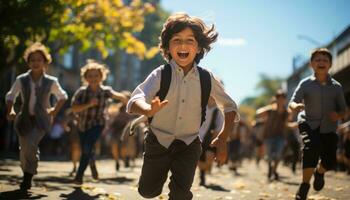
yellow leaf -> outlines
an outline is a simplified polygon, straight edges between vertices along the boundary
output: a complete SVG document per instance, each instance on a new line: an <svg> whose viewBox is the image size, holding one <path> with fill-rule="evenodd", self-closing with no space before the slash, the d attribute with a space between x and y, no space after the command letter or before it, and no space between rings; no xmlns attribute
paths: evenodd
<svg viewBox="0 0 350 200"><path fill-rule="evenodd" d="M159 53L159 48L157 47L153 47L151 48L147 51L145 55L146 59L150 59L154 57L155 55Z"/></svg>

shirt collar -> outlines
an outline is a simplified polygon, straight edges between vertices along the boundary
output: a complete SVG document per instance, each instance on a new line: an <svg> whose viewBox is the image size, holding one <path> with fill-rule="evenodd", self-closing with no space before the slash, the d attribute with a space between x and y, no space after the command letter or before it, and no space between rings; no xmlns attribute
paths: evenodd
<svg viewBox="0 0 350 200"><path fill-rule="evenodd" d="M328 74L327 78L327 82L328 84L332 83L332 80L330 75ZM312 74L310 79L313 81L316 81L316 77L314 73L313 76Z"/></svg>
<svg viewBox="0 0 350 200"><path fill-rule="evenodd" d="M31 76L31 71L33 70L28 70L28 73L30 80L33 84L37 84L37 86L41 86L42 81L44 76L45 76L45 73L43 73L43 74L36 83L35 81L34 81Z"/></svg>
<svg viewBox="0 0 350 200"><path fill-rule="evenodd" d="M171 61L169 63L173 71L174 70L179 72L183 72L183 69L176 63L174 59L171 59ZM190 72L189 73L195 72L196 74L198 70L197 66L197 63L195 62L194 61L193 66Z"/></svg>

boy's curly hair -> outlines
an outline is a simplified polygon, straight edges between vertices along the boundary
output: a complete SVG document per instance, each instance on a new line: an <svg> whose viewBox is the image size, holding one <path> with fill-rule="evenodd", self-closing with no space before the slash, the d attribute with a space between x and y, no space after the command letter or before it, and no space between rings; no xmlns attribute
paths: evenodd
<svg viewBox="0 0 350 200"><path fill-rule="evenodd" d="M312 61L315 57L317 54L321 54L327 56L329 59L331 64L332 62L332 55L330 51L326 48L315 48L317 49L313 49L311 52L310 61Z"/></svg>
<svg viewBox="0 0 350 200"><path fill-rule="evenodd" d="M102 82L106 80L107 76L108 75L110 71L107 67L106 65L99 63L96 61L92 59L88 59L87 62L87 64L81 68L80 73L81 79L84 85L87 85L88 83L86 79L86 75L89 70L98 70L100 73L102 77Z"/></svg>
<svg viewBox="0 0 350 200"><path fill-rule="evenodd" d="M197 54L194 61L198 64L203 57L205 53L209 52L211 48L211 44L217 40L218 34L215 30L214 25L211 25L209 28L199 17L190 16L184 13L177 13L170 16L164 24L159 39L160 40L159 47L164 58L169 62L172 58L169 52L169 42L173 35L182 31L187 28L191 28L194 34L196 40L201 51Z"/></svg>
<svg viewBox="0 0 350 200"><path fill-rule="evenodd" d="M49 53L47 49L43 44L39 42L35 42L25 50L23 57L26 63L30 62L29 61L30 55L35 52L40 52L43 56L47 64L50 64L52 61L51 55Z"/></svg>

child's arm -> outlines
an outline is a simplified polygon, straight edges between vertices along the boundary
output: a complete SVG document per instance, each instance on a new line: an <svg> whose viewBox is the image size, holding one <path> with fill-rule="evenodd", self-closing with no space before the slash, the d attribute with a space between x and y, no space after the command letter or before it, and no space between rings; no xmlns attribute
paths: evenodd
<svg viewBox="0 0 350 200"><path fill-rule="evenodd" d="M230 132L233 130L234 122L236 117L236 113L235 111L231 111L226 113L225 114L225 121L224 128L213 141L212 140L211 146L215 146L217 149L216 155L216 159L219 165L220 165L224 164L227 159L227 146L226 142Z"/></svg>
<svg viewBox="0 0 350 200"><path fill-rule="evenodd" d="M329 115L329 119L334 122L335 122L344 118L345 118L346 114L346 112L344 111L340 112L330 112Z"/></svg>
<svg viewBox="0 0 350 200"><path fill-rule="evenodd" d="M50 109L48 113L53 117L55 117L64 104L66 100L67 99L60 99L52 109Z"/></svg>
<svg viewBox="0 0 350 200"><path fill-rule="evenodd" d="M98 104L98 100L95 98L94 98L90 100L91 101L85 104L76 104L72 105L72 107L71 108L74 113L78 113L83 111L91 107L97 106Z"/></svg>
<svg viewBox="0 0 350 200"><path fill-rule="evenodd" d="M297 113L305 109L305 105L302 103L304 96L304 81L301 81L296 88L294 92L288 105L288 109L289 108L293 111L291 112Z"/></svg>
<svg viewBox="0 0 350 200"><path fill-rule="evenodd" d="M49 109L48 113L53 117L55 117L58 113L64 104L65 102L68 98L67 94L62 88L59 83L57 79L55 78L51 88L51 90L54 96L56 97L57 101L56 105L53 108Z"/></svg>
<svg viewBox="0 0 350 200"><path fill-rule="evenodd" d="M297 113L305 109L305 105L302 103L290 102L288 107L293 111L291 112L295 112Z"/></svg>
<svg viewBox="0 0 350 200"><path fill-rule="evenodd" d="M7 119L10 121L14 120L16 116L16 113L13 108L13 101L8 100L6 104L7 104Z"/></svg>
<svg viewBox="0 0 350 200"><path fill-rule="evenodd" d="M347 109L345 97L342 88L338 93L338 94L335 100L336 102L337 108L339 108L338 112L335 112L335 111L328 114L330 120L334 122L338 121L339 120L344 119L347 115Z"/></svg>
<svg viewBox="0 0 350 200"><path fill-rule="evenodd" d="M14 110L13 105L15 100L21 89L21 84L19 79L16 79L16 80L10 90L6 95L6 101L7 111L7 115L6 115L8 120L10 121L14 120L16 116L16 112Z"/></svg>
<svg viewBox="0 0 350 200"><path fill-rule="evenodd" d="M128 100L126 96L123 94L119 92L112 90L111 91L112 96L111 97L116 100L120 100L123 104L126 104Z"/></svg>
<svg viewBox="0 0 350 200"><path fill-rule="evenodd" d="M160 101L159 97L156 97L152 100L151 105L142 100L135 101L131 106L130 108L130 112L133 113L134 113L147 116L147 117L151 117L165 106L167 105L168 101L169 100Z"/></svg>

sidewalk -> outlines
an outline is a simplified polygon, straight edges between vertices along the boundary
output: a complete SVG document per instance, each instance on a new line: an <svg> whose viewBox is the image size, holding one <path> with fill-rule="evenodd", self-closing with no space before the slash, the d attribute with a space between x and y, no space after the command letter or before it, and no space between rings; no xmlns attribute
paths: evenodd
<svg viewBox="0 0 350 200"><path fill-rule="evenodd" d="M56 199L77 200L88 199L86 200L100 199L123 200L137 200L144 199L137 193L137 183L141 168L142 160L138 159L134 168L125 168L122 166L119 172L114 171L115 164L113 160L101 160L97 161L97 166L99 173L100 181L94 181L91 177L90 169L87 169L84 184L80 187L71 183L72 177L68 177L72 167L71 162L47 161L43 161L39 162L38 174L34 180L34 187L32 187L30 196L22 197L18 197L16 191L22 174L19 166L19 162L15 160L0 160L0 199L45 199L56 200ZM239 169L240 175L236 176L225 166L221 168L214 168L212 174L208 176L207 181L208 187L198 186L198 174L196 174L195 180L192 189L194 196L193 200L228 200L233 199L237 200L242 199L253 200L284 199L288 200L293 199L301 176L300 172L295 175L292 174L289 169L283 166L280 169L281 180L277 182L267 183L266 172L266 165L262 162L259 168L252 162L245 161L241 169ZM309 199L318 200L343 200L350 199L350 177L342 172L331 172L326 175L326 185L323 191L317 193L310 188ZM168 187L166 182L162 195L153 199L167 199Z"/></svg>

